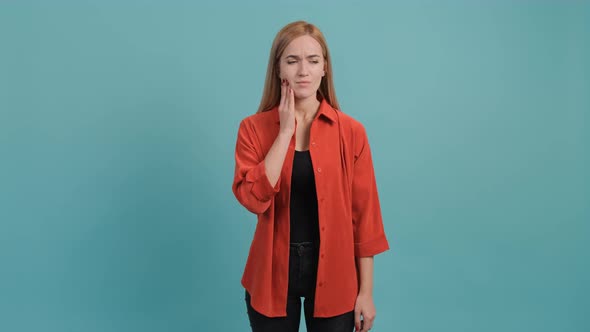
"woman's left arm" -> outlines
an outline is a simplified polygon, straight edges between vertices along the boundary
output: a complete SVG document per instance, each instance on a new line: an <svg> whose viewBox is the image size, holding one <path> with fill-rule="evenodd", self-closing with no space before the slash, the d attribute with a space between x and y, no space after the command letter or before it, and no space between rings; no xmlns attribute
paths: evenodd
<svg viewBox="0 0 590 332"><path fill-rule="evenodd" d="M373 271L374 259L372 255L368 257L357 257L356 260L358 274L360 281L360 287L355 306L355 331L367 331L372 327L376 314L376 310L373 299ZM363 318L361 325L361 314Z"/></svg>
<svg viewBox="0 0 590 332"><path fill-rule="evenodd" d="M373 290L373 273L374 259L372 255L368 257L356 257L357 270L360 272L358 273L360 280L360 287L359 294L364 294L372 296Z"/></svg>
<svg viewBox="0 0 590 332"><path fill-rule="evenodd" d="M383 224L380 203L372 159L371 150L365 128L359 123L356 131L353 172L352 187L352 219L354 238L354 254L356 258L363 257L370 257L376 255L389 249L389 244L386 237Z"/></svg>
<svg viewBox="0 0 590 332"><path fill-rule="evenodd" d="M359 282L359 290L355 306L355 330L365 332L372 328L376 313L373 297L373 278L374 256L390 248L384 230L376 181L369 142L364 126L359 124L356 131L354 156L355 160L352 185L352 218L354 233L354 241L356 265ZM361 324L361 314L363 319Z"/></svg>

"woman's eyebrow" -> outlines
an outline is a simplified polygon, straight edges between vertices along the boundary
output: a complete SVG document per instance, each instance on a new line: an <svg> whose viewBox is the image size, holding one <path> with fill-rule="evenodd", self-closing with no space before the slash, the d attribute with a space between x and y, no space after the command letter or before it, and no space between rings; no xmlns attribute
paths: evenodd
<svg viewBox="0 0 590 332"><path fill-rule="evenodd" d="M300 59L300 57L295 55L287 55L286 58L291 58ZM319 55L314 55L316 54L307 56L307 58L320 57Z"/></svg>

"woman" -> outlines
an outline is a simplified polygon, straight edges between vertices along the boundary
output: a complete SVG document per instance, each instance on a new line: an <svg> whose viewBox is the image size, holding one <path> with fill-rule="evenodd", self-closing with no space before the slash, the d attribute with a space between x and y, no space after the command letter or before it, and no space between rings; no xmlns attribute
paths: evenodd
<svg viewBox="0 0 590 332"><path fill-rule="evenodd" d="M252 331L298 331L301 311L301 297L305 297L304 308L307 331L316 331L367 331L372 327L376 312L372 296L373 256L389 249L383 226L370 149L364 127L361 123L340 111L333 86L331 60L325 39L317 27L304 21L297 21L287 25L278 32L271 49L263 95L258 112L243 119L239 125L235 154L235 174L232 189L238 201L246 208L257 215L257 225L241 282L244 287L248 315Z"/></svg>

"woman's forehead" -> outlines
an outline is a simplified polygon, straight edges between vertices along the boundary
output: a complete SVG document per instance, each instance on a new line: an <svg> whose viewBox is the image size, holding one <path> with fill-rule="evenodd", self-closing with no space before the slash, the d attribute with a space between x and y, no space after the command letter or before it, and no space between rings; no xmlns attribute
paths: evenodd
<svg viewBox="0 0 590 332"><path fill-rule="evenodd" d="M312 37L308 35L304 35L296 38L289 43L285 49L284 54L285 57L291 55L303 57L307 57L313 55L322 55L322 48L318 41Z"/></svg>

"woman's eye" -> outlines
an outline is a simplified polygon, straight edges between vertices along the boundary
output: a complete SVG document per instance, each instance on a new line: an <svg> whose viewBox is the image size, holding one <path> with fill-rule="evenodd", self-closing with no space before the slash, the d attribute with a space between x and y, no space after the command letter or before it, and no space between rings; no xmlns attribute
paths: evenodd
<svg viewBox="0 0 590 332"><path fill-rule="evenodd" d="M287 64L293 64L297 62L298 61L288 61ZM314 64L318 64L320 62L316 60L314 61L309 61Z"/></svg>

